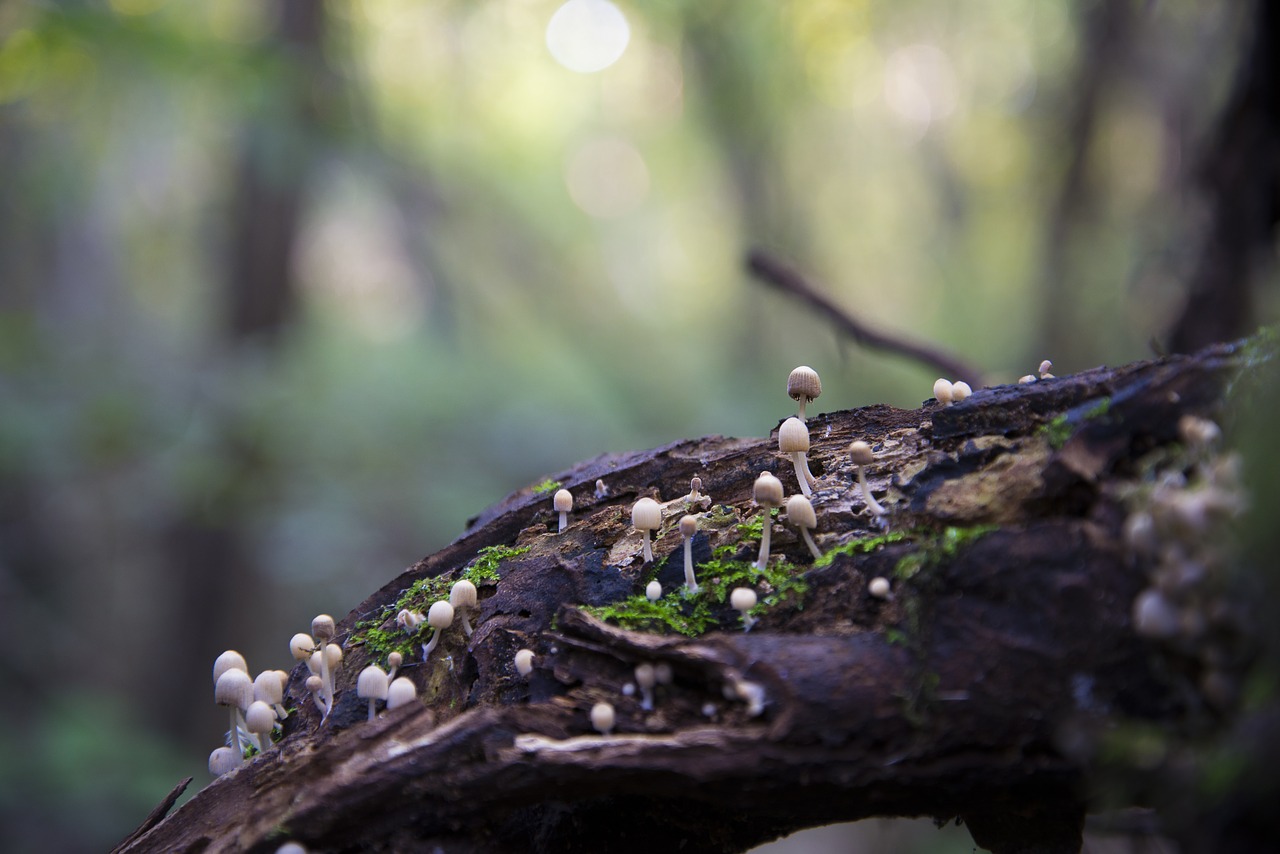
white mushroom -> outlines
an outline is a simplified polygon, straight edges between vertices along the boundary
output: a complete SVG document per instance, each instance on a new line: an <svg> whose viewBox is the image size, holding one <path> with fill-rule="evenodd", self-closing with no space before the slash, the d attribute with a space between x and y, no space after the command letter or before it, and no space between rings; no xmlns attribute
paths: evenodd
<svg viewBox="0 0 1280 854"><path fill-rule="evenodd" d="M811 535L810 530L816 527L817 521L815 511L809 498L799 494L795 494L789 497L786 504L786 512L788 520L799 529L802 538L815 560L820 559L822 555Z"/></svg>
<svg viewBox="0 0 1280 854"><path fill-rule="evenodd" d="M875 516L883 516L887 514L887 510L874 498L867 484L864 467L875 461L871 448L866 442L857 439L849 445L850 458L855 467L859 485L865 502L870 512Z"/></svg>
<svg viewBox="0 0 1280 854"><path fill-rule="evenodd" d="M815 370L808 366L799 366L790 372L787 383L787 395L798 403L798 418L803 422L806 417L806 404L813 401L820 396L822 389L820 377Z"/></svg>
<svg viewBox="0 0 1280 854"><path fill-rule="evenodd" d="M749 615L749 611L756 606L758 599L754 589L739 587L731 591L730 602L731 607L740 613L744 632L749 631L757 620Z"/></svg>
<svg viewBox="0 0 1280 854"><path fill-rule="evenodd" d="M594 705L590 712L590 719L593 728L604 735L610 734L614 727L616 720L615 708L608 703L602 702Z"/></svg>
<svg viewBox="0 0 1280 854"><path fill-rule="evenodd" d="M568 526L568 515L573 509L574 504L572 494L566 489L559 489L555 494L553 500L553 507L555 512L559 514L559 521L558 532L562 532Z"/></svg>
<svg viewBox="0 0 1280 854"><path fill-rule="evenodd" d="M372 721L375 716L375 705L377 700L387 700L390 681L386 672L376 665L370 664L359 673L357 684L357 697L368 700L368 720Z"/></svg>
<svg viewBox="0 0 1280 854"><path fill-rule="evenodd" d="M429 655L437 647L441 635L444 630L451 626L454 618L454 607L447 601L441 600L432 604L428 612L427 619L428 624L434 631L428 644L422 645L424 663Z"/></svg>
<svg viewBox="0 0 1280 854"><path fill-rule="evenodd" d="M772 509L783 504L783 487L781 482L768 471L760 473L753 486L753 498L761 508L762 531L760 551L756 566L758 571L763 572L767 565L770 547L772 515Z"/></svg>
<svg viewBox="0 0 1280 854"><path fill-rule="evenodd" d="M460 579L451 587L449 603L454 609L455 618L460 620L464 632L467 637L472 637L473 631L467 615L468 611L475 608L478 600L478 592L474 583L466 579Z"/></svg>
<svg viewBox="0 0 1280 854"><path fill-rule="evenodd" d="M644 561L648 563L654 560L650 542L650 534L660 528L662 523L662 510L658 502L651 498L643 497L638 500L633 507L632 512L633 527L643 533L643 545Z"/></svg>
<svg viewBox="0 0 1280 854"><path fill-rule="evenodd" d="M532 672L533 666L533 662L535 655L533 651L529 649L522 649L517 651L514 657L514 661L517 672L523 677L527 677Z"/></svg>
<svg viewBox="0 0 1280 854"><path fill-rule="evenodd" d="M413 701L416 697L416 685L406 677L398 677L390 683L386 703L388 711Z"/></svg>
<svg viewBox="0 0 1280 854"><path fill-rule="evenodd" d="M689 593L694 594L699 593L699 587L696 581L692 555L692 540L698 529L698 521L696 516L690 515L684 515L679 522L679 529L683 539L684 562L686 586Z"/></svg>
<svg viewBox="0 0 1280 854"><path fill-rule="evenodd" d="M801 491L805 495L810 495L816 480L808 468L807 453L810 447L810 439L808 430L803 421L795 417L790 417L783 422L778 431L778 450L791 458Z"/></svg>

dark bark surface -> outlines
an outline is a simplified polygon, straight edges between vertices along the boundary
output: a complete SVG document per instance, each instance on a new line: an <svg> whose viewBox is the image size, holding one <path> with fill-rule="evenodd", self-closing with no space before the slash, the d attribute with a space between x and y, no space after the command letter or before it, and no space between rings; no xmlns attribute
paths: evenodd
<svg viewBox="0 0 1280 854"><path fill-rule="evenodd" d="M214 783L122 851L270 851L293 838L315 851L738 851L805 826L877 816L961 818L980 845L997 852L1078 850L1097 733L1121 721L1143 721L1178 732L1217 726L1229 701L1200 689L1209 665L1228 678L1239 662L1204 650L1234 649L1230 620L1213 618L1192 637L1155 640L1134 630L1134 600L1151 585L1156 559L1125 539L1125 524L1164 483L1183 477L1187 496L1220 454L1177 443L1180 415L1216 416L1250 351L1233 346L1018 386L983 388L961 404L906 410L875 406L810 418L819 546L844 552L817 566L785 519L773 522L774 553L805 586L802 591L756 583L763 605L757 626L745 633L713 574L755 557L753 480L769 468L794 492L796 476L771 439L703 438L644 452L596 458L558 475L577 503L569 528L558 535L550 497L523 490L482 514L462 538L400 574L338 624L345 651L334 714L322 726L303 686L305 667L293 673L290 693L296 706L279 745ZM489 546L527 548L498 562L495 581L482 582L473 638L451 627L425 664L417 653L401 671L418 686L419 701L369 721L354 688L357 673L394 639L397 608L430 605L414 598L415 581L461 574ZM690 633L629 630L582 610L636 596L655 575L687 615L696 600L678 598L683 569L679 521L694 474L714 500L693 543L710 629ZM629 508L643 494L667 501L653 565L644 566ZM855 437L872 443L871 487L890 510L887 527L867 513L846 449ZM671 668L651 710L624 688L646 661ZM588 712L599 701L616 707L617 726L608 736L593 731ZM523 679L512 664L521 647L535 651L535 670ZM893 580L892 598L876 599L866 587L876 575ZM595 497L597 478L610 493Z"/></svg>

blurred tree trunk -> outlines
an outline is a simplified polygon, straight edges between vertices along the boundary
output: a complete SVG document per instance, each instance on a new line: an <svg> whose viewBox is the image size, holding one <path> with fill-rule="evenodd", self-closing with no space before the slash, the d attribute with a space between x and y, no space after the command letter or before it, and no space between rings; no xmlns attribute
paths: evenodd
<svg viewBox="0 0 1280 854"><path fill-rule="evenodd" d="M752 482L763 468L796 483L772 440L704 438L625 455L606 455L556 475L577 500L571 526L557 534L549 497L522 490L480 516L466 535L393 579L340 622L345 653L335 711L322 725L296 670L284 740L124 846L123 851L272 851L289 838L314 851L735 852L802 827L874 816L961 818L981 846L995 852L1076 852L1089 799L1105 785L1111 808L1149 802L1155 781L1180 780L1196 792L1190 744L1208 742L1228 723L1244 665L1242 629L1215 541L1237 500L1236 463L1183 416L1215 417L1268 351L1256 342L1025 385L984 388L959 405L905 411L879 405L810 419L819 542L832 559L815 565L789 524L773 523L775 556L768 584L755 577ZM506 550L481 587L473 637L450 628L425 664L395 624L399 607L424 608L489 546ZM420 700L366 723L366 704L352 690L359 670L401 642L414 650L400 673L416 684ZM680 634L603 623L584 607L647 608L641 590L655 576L668 591L650 629L670 619L708 619L712 630ZM696 474L714 500L693 540L702 598L683 598L682 542L675 521L691 507L681 495ZM1163 594L1183 610L1177 624L1135 627L1135 601L1160 586L1174 553L1201 573ZM644 565L628 511L637 496L667 498L654 564ZM870 483L890 509L887 526L870 517L845 448L856 437L877 448ZM1272 843L1275 818L1248 811L1231 825L1236 852ZM725 602L728 587L753 583L761 591L760 623L747 634ZM651 705L625 688L642 662L670 668ZM605 736L592 731L587 712L602 701L616 709L616 728ZM1194 809L1159 814L1166 831L1185 840L1196 815ZM533 673L521 678L511 662L520 647L536 652ZM1165 541L1153 547L1132 519L1144 513ZM1169 521L1212 497L1192 527ZM890 598L870 595L869 580L892 578ZM413 592L436 577L444 580L433 595ZM1226 833L1186 850L1214 850Z"/></svg>

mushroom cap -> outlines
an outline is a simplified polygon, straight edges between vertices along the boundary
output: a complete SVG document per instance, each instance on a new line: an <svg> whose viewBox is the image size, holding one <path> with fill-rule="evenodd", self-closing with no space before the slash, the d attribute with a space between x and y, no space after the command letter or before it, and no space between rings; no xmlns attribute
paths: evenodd
<svg viewBox="0 0 1280 854"><path fill-rule="evenodd" d="M874 456L871 447L865 441L859 440L855 440L850 445L848 450L853 463L857 465L868 465L874 462Z"/></svg>
<svg viewBox="0 0 1280 854"><path fill-rule="evenodd" d="M455 609L476 607L477 602L477 589L473 582L466 579L461 579L454 584L451 589L449 602Z"/></svg>
<svg viewBox="0 0 1280 854"><path fill-rule="evenodd" d="M306 662L308 670L312 674L318 674L322 673L323 667L323 651L317 650L310 655Z"/></svg>
<svg viewBox="0 0 1280 854"><path fill-rule="evenodd" d="M614 727L616 720L616 714L613 706L608 703L602 702L594 705L590 712L590 717L593 728L603 734L609 733Z"/></svg>
<svg viewBox="0 0 1280 854"><path fill-rule="evenodd" d="M403 662L403 654L397 651L393 651L388 654L388 665L392 668L398 668Z"/></svg>
<svg viewBox="0 0 1280 854"><path fill-rule="evenodd" d="M691 477L691 494L700 494L703 488L703 482L699 475Z"/></svg>
<svg viewBox="0 0 1280 854"><path fill-rule="evenodd" d="M213 679L216 684L220 676L229 669L238 669L248 673L247 663L243 656L235 650L226 650L216 658L213 668Z"/></svg>
<svg viewBox="0 0 1280 854"><path fill-rule="evenodd" d="M633 526L638 530L656 530L660 528L662 523L662 515L661 506L652 498L644 497L637 500L632 509L632 518Z"/></svg>
<svg viewBox="0 0 1280 854"><path fill-rule="evenodd" d="M662 595L662 587L661 583L655 580L649 582L646 588L646 598L650 601L657 601Z"/></svg>
<svg viewBox="0 0 1280 854"><path fill-rule="evenodd" d="M261 701L272 704L281 703L283 699L283 686L277 671L271 670L260 673L254 680L254 701Z"/></svg>
<svg viewBox="0 0 1280 854"><path fill-rule="evenodd" d="M275 725L276 719L275 711L269 703L261 701L253 701L245 713L245 724L248 731L254 734L266 734L271 732Z"/></svg>
<svg viewBox="0 0 1280 854"><path fill-rule="evenodd" d="M226 671L219 677L215 687L215 703L219 705L232 706L245 711L253 701L253 682L245 671L235 668Z"/></svg>
<svg viewBox="0 0 1280 854"><path fill-rule="evenodd" d="M560 489L554 494L553 501L553 507L556 512L569 512L573 510L574 504L572 494L566 489Z"/></svg>
<svg viewBox="0 0 1280 854"><path fill-rule="evenodd" d="M531 672L533 668L533 660L535 655L533 651L529 649L522 649L517 651L514 657L514 661L517 672L522 676L528 676Z"/></svg>
<svg viewBox="0 0 1280 854"><path fill-rule="evenodd" d="M312 635L318 640L322 642L326 642L332 638L336 632L336 624L332 616L325 614L321 614L312 619Z"/></svg>
<svg viewBox="0 0 1280 854"><path fill-rule="evenodd" d="M357 682L357 696L362 699L386 700L389 687L389 681L387 673L378 666L372 664L367 666L360 672Z"/></svg>
<svg viewBox="0 0 1280 854"><path fill-rule="evenodd" d="M293 657L298 660L305 660L309 658L317 645L312 636L305 633L297 633L290 639L290 650Z"/></svg>
<svg viewBox="0 0 1280 854"><path fill-rule="evenodd" d="M820 377L812 367L802 365L792 370L787 381L787 393L790 398L798 401L802 399L812 401L820 396L822 389Z"/></svg>
<svg viewBox="0 0 1280 854"><path fill-rule="evenodd" d="M331 670L337 667L343 659L343 653L341 648L338 644L330 643L325 646L324 651L325 662Z"/></svg>
<svg viewBox="0 0 1280 854"><path fill-rule="evenodd" d="M679 522L679 530L683 538L690 538L698 531L698 520L695 515L689 514L683 516Z"/></svg>
<svg viewBox="0 0 1280 854"><path fill-rule="evenodd" d="M1028 374L1021 377L1018 381L1019 384L1028 384L1036 382L1036 376Z"/></svg>
<svg viewBox="0 0 1280 854"><path fill-rule="evenodd" d="M398 677L389 684L386 702L388 709L394 709L410 702L416 698L416 686L411 680L405 677Z"/></svg>
<svg viewBox="0 0 1280 854"><path fill-rule="evenodd" d="M783 484L772 473L765 471L760 473L753 486L753 496L756 503L766 507L774 507L782 505L784 499Z"/></svg>
<svg viewBox="0 0 1280 854"><path fill-rule="evenodd" d="M746 612L757 605L758 599L757 594L750 588L739 587L732 590L730 600L731 607L735 610L742 612Z"/></svg>
<svg viewBox="0 0 1280 854"><path fill-rule="evenodd" d="M448 628L452 624L454 617L454 607L447 601L441 600L432 604L429 610L427 618L428 623L433 629L442 630Z"/></svg>
<svg viewBox="0 0 1280 854"><path fill-rule="evenodd" d="M810 447L810 441L809 432L805 424L799 418L792 416L785 420L780 427L778 433L778 443L779 451L783 453L791 453L798 452L807 453Z"/></svg>
<svg viewBox="0 0 1280 854"><path fill-rule="evenodd" d="M869 583L867 588L870 595L876 598L884 599L888 597L891 589L890 581L883 577L874 577Z"/></svg>
<svg viewBox="0 0 1280 854"><path fill-rule="evenodd" d="M1052 370L1053 364L1050 360L1046 359L1039 364L1038 373L1045 374Z"/></svg>
<svg viewBox="0 0 1280 854"><path fill-rule="evenodd" d="M786 504L786 514L791 523L799 527L810 529L816 527L816 513L809 498L797 493L789 497Z"/></svg>
<svg viewBox="0 0 1280 854"><path fill-rule="evenodd" d="M636 682L642 689L651 689L656 683L656 674L654 665L646 662L638 665L634 671Z"/></svg>
<svg viewBox="0 0 1280 854"><path fill-rule="evenodd" d="M305 686L309 693L313 694L317 694L323 689L324 685L322 677L316 674L313 674L306 679Z"/></svg>
<svg viewBox="0 0 1280 854"><path fill-rule="evenodd" d="M952 389L953 401L958 402L964 400L972 394L972 390L969 384L963 381L958 381L953 384Z"/></svg>
<svg viewBox="0 0 1280 854"><path fill-rule="evenodd" d="M243 764L243 758L231 747L223 746L215 749L209 756L208 765L209 772L216 777L228 773Z"/></svg>
<svg viewBox="0 0 1280 854"><path fill-rule="evenodd" d="M933 394L939 403L946 404L953 402L953 385L950 381L943 378L940 378L935 381L933 388Z"/></svg>
<svg viewBox="0 0 1280 854"><path fill-rule="evenodd" d="M399 627L410 633L414 632L419 624L424 621L425 617L421 613L407 609L402 609L397 615L396 622Z"/></svg>

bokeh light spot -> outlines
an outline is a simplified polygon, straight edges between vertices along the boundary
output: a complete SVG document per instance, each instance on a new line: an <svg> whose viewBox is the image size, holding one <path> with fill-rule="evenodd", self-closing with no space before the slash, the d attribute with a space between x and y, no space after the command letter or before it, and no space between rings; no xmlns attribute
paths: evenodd
<svg viewBox="0 0 1280 854"><path fill-rule="evenodd" d="M582 73L598 72L614 64L626 50L630 39L630 28L624 16L617 6L607 0L568 0L553 14L546 31L547 45L555 60L568 69Z"/></svg>
<svg viewBox="0 0 1280 854"><path fill-rule="evenodd" d="M571 155L567 163L565 179L570 196L579 208L594 218L607 219L623 216L638 207L648 194L650 182L648 169L642 155L627 141L615 138L597 138L582 144Z"/></svg>

